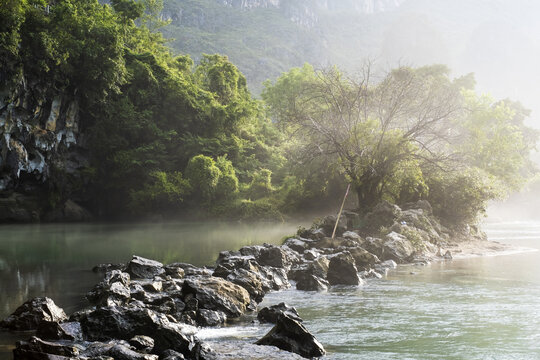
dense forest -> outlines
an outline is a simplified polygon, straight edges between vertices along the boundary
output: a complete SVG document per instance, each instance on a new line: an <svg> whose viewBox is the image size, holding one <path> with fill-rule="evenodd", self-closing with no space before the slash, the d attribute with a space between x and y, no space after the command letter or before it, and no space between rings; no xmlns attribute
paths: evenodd
<svg viewBox="0 0 540 360"><path fill-rule="evenodd" d="M529 157L538 134L523 123L529 112L517 102L476 94L473 75L452 79L446 66L400 67L384 73L373 69L370 63L358 64L358 75L352 75L335 67L318 70L309 64L290 70L262 86L262 99L255 99L248 89L246 78L225 55L202 55L196 64L189 55L174 55L160 31L165 24L160 0L113 0L107 5L95 0L0 0L0 171L1 209L13 211L2 220L17 220L13 203L22 209L31 208L30 218L56 220L66 218L68 203L82 206L101 219L138 218L158 215L171 218L212 216L231 219L280 219L284 216L336 206L350 183L357 196L359 210L366 211L383 199L400 205L420 199L430 200L436 214L449 226L474 222L484 210L487 202L521 188L533 172Z"/></svg>

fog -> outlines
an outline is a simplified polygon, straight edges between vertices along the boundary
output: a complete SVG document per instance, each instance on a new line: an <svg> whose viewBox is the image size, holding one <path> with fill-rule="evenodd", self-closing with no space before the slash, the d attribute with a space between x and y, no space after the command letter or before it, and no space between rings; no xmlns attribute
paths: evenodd
<svg viewBox="0 0 540 360"><path fill-rule="evenodd" d="M384 31L379 60L394 65L399 62L414 65L422 65L436 63L446 64L452 69L455 76L473 72L476 78L478 91L491 93L495 98L510 98L519 101L532 111L528 124L540 129L540 89L537 84L540 79L540 26L537 20L540 9L540 2L531 0L405 0L396 11L394 18Z"/></svg>

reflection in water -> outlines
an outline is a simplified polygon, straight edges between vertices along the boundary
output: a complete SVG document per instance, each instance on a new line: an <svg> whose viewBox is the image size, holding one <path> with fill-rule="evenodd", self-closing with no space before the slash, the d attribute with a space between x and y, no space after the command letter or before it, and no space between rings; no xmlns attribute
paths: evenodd
<svg viewBox="0 0 540 360"><path fill-rule="evenodd" d="M540 252L503 256L466 259L435 263L424 267L402 266L382 280L370 280L364 287L334 287L329 292L315 293L290 290L267 294L262 305L271 305L283 301L296 306L308 329L314 333L328 351L328 359L446 359L450 360L511 359L539 359L540 350ZM295 226L204 224L127 225L10 226L0 228L0 316L4 317L27 298L46 295L51 297L69 313L85 305L84 295L100 278L89 270L98 262L126 262L132 254L155 258L164 262L185 261L200 265L213 263L219 251L262 242L279 243L282 236L295 232ZM540 249L540 223L489 224L488 235L506 243ZM242 338L251 343L268 331L269 325L255 327L236 324L231 327L205 331L202 336L211 341L227 338ZM0 359L11 359L10 347L18 335L0 334Z"/></svg>
<svg viewBox="0 0 540 360"><path fill-rule="evenodd" d="M82 224L12 225L0 227L0 318L6 317L25 301L36 296L49 296L69 314L87 305L84 295L100 280L100 276L91 272L92 267L100 263L125 263L135 254L168 263L173 262L188 262L199 266L213 264L220 251L240 248L245 245L267 243L278 244L284 236L295 232L297 224L274 224L268 223L254 224L200 223L187 223L139 224ZM18 336L0 332L0 359L11 359L11 348ZM27 335L18 335L26 339Z"/></svg>

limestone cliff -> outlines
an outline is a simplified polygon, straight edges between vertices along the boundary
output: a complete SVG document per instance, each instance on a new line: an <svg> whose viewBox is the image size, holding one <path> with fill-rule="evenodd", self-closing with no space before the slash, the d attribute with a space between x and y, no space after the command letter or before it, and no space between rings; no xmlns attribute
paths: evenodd
<svg viewBox="0 0 540 360"><path fill-rule="evenodd" d="M73 192L73 184L81 181L79 171L89 165L80 146L79 119L79 105L75 97L58 93L20 75L19 81L12 85L2 83L0 87L0 221L23 221L40 220L43 216L60 220L64 217L66 204L64 196ZM76 205L71 201L67 206L72 208ZM50 194L54 194L55 199L50 199Z"/></svg>

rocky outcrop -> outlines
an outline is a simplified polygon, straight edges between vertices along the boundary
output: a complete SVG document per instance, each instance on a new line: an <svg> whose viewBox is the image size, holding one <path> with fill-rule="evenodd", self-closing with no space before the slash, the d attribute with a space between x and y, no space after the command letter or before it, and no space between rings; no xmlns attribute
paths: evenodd
<svg viewBox="0 0 540 360"><path fill-rule="evenodd" d="M1 322L0 323L0 327L6 328L12 330L36 330L39 324L43 321L61 322L67 320L67 316L64 311L55 304L53 300L47 297L37 297L26 302L19 307L8 317Z"/></svg>
<svg viewBox="0 0 540 360"><path fill-rule="evenodd" d="M89 199L73 198L81 194L80 188L86 181L81 170L90 166L88 158L82 144L79 128L79 105L76 96L66 93L60 94L55 90L31 80L21 74L18 80L8 89L5 84L0 84L0 222L24 222L44 220L51 221L87 221L91 215L80 206L81 202ZM51 186L61 190L61 199L51 207L47 194ZM3 202L10 202L9 211L3 211Z"/></svg>
<svg viewBox="0 0 540 360"><path fill-rule="evenodd" d="M259 345L271 345L287 351L293 352L307 358L319 357L325 355L325 351L323 347L309 331L299 322L286 314L282 314L278 319L276 325L262 338L255 343Z"/></svg>

